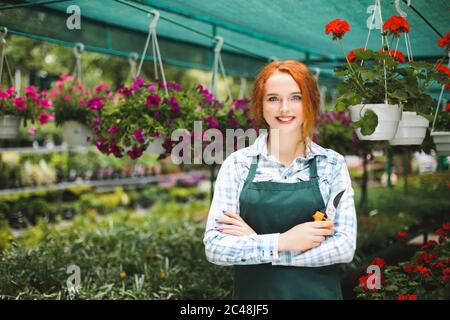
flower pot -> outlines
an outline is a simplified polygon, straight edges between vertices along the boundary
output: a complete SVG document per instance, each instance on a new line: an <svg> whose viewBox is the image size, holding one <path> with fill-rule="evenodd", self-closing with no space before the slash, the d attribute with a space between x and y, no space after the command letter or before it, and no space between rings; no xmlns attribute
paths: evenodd
<svg viewBox="0 0 450 320"><path fill-rule="evenodd" d="M393 139L389 141L390 145L421 145L425 137L429 122L427 119L419 115L415 112L406 112L406 111L402 113L402 118L398 125L398 129Z"/></svg>
<svg viewBox="0 0 450 320"><path fill-rule="evenodd" d="M164 138L162 137L154 137L152 142L149 143L148 147L145 151L144 153L147 154L155 154L159 155L164 153L165 151L165 150L162 145L164 141Z"/></svg>
<svg viewBox="0 0 450 320"><path fill-rule="evenodd" d="M450 156L450 131L435 131L430 133L433 138L433 140L436 145L436 150L439 155L446 156Z"/></svg>
<svg viewBox="0 0 450 320"><path fill-rule="evenodd" d="M85 146L87 145L86 137L89 132L88 128L84 125L76 121L66 121L62 124L63 134L63 139L66 144L70 147Z"/></svg>
<svg viewBox="0 0 450 320"><path fill-rule="evenodd" d="M20 117L19 117L12 115L2 115L4 116L0 116L0 139L13 139L17 137L19 133Z"/></svg>
<svg viewBox="0 0 450 320"><path fill-rule="evenodd" d="M376 113L378 120L378 124L373 133L367 136L362 134L360 128L356 129L356 134L360 140L378 141L381 140L391 140L395 136L402 113L400 108L398 105L378 104L360 104L358 105L354 105L349 107L350 113L351 118L353 122L360 120L367 110L371 110Z"/></svg>

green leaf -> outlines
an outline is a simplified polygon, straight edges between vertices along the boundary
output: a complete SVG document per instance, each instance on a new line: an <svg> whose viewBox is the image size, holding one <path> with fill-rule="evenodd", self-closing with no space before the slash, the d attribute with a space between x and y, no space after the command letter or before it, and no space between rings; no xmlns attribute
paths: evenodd
<svg viewBox="0 0 450 320"><path fill-rule="evenodd" d="M364 135L368 135L372 134L375 130L378 124L378 118L376 114L376 113L371 110L368 110L361 119L354 123L354 127L359 128L361 129L361 133Z"/></svg>

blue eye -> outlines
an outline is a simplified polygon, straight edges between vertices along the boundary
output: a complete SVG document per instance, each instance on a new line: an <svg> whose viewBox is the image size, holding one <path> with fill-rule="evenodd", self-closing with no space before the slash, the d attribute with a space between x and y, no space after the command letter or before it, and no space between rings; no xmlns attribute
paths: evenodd
<svg viewBox="0 0 450 320"><path fill-rule="evenodd" d="M273 102L275 101L278 101L278 98L276 97L271 97L267 100Z"/></svg>
<svg viewBox="0 0 450 320"><path fill-rule="evenodd" d="M294 95L292 99L295 100L301 100L301 96L300 95L296 95L295 97Z"/></svg>

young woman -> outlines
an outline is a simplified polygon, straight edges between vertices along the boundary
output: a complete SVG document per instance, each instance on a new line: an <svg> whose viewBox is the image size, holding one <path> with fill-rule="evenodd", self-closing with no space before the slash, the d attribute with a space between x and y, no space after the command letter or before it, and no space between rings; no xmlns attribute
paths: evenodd
<svg viewBox="0 0 450 320"><path fill-rule="evenodd" d="M354 195L348 170L343 156L333 150L323 148L311 140L319 105L319 93L315 79L305 65L293 60L273 62L265 66L257 76L252 95L252 112L261 127L268 128L268 133L261 134L251 146L238 150L225 159L218 173L204 237L205 250L208 261L220 265L235 265L233 299L342 299L338 264L351 262L356 246L356 216L354 202ZM331 221L313 221L312 216L316 211L326 209ZM332 215L334 197L343 190L343 195L336 209Z"/></svg>

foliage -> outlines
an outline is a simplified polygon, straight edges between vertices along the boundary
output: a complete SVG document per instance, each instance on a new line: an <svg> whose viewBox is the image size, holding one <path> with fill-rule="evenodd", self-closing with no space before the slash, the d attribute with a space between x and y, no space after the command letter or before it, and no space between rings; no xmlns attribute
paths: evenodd
<svg viewBox="0 0 450 320"><path fill-rule="evenodd" d="M0 298L7 299L188 299L223 299L231 297L231 285L232 269L215 266L205 260L202 238L204 230L203 221L157 215L140 216L129 212L117 212L104 218L97 216L85 215L75 218L72 225L54 230L37 246L28 247L20 242L13 243L11 249L0 254L0 286L2 290ZM76 294L69 294L66 282L68 278L67 267L74 264L79 266L81 271L81 287Z"/></svg>
<svg viewBox="0 0 450 320"><path fill-rule="evenodd" d="M383 260L379 258L375 259L372 263L380 266L382 270L381 289L372 289L367 286L370 282L369 276L361 276L359 285L353 290L358 294L358 298L365 299L404 300L431 299L448 300L450 297L450 243L448 238L450 234L450 223L445 223L436 233L440 236L439 243L433 240L428 241L409 261L399 263L395 265L386 266Z"/></svg>

